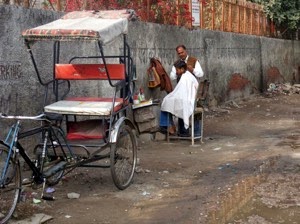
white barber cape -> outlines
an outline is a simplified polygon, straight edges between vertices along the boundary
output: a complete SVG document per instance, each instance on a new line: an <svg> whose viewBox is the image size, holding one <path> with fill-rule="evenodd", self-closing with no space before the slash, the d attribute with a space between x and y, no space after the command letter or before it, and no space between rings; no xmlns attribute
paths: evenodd
<svg viewBox="0 0 300 224"><path fill-rule="evenodd" d="M192 74L188 71L186 71L181 77L175 88L172 92L165 96L161 105L161 111L164 111L169 112L177 117L182 118L184 122L184 125L186 129L189 127L189 117L192 115L194 108L196 94L198 87L198 82L194 75Z"/></svg>

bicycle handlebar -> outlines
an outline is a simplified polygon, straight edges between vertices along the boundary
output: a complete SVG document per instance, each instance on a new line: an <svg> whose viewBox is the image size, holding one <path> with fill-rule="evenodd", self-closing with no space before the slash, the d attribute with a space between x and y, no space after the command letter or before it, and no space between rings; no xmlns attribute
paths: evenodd
<svg viewBox="0 0 300 224"><path fill-rule="evenodd" d="M47 121L51 122L45 117L47 116L43 113L36 116L20 116L8 115L1 113L0 114L0 118L6 119L10 119L25 120L35 120L39 121L40 120Z"/></svg>

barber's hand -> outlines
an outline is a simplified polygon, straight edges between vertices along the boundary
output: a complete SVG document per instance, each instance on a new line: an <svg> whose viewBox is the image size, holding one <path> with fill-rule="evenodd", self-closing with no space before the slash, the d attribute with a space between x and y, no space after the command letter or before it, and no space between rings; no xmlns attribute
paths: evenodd
<svg viewBox="0 0 300 224"><path fill-rule="evenodd" d="M193 72L194 69L192 65L187 65L187 70L192 73L193 73Z"/></svg>

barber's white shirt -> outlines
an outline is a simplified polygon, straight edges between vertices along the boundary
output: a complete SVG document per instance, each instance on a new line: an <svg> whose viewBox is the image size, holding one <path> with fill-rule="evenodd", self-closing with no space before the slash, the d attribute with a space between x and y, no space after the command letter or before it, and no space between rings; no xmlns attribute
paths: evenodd
<svg viewBox="0 0 300 224"><path fill-rule="evenodd" d="M193 73L196 77L201 78L199 77L203 77L204 74L201 66L199 61L197 60L195 64L195 69L194 67ZM172 69L170 75L170 79L173 80L177 79L176 70L175 66L173 64ZM189 56L187 56L185 60L185 63L187 63L188 59Z"/></svg>

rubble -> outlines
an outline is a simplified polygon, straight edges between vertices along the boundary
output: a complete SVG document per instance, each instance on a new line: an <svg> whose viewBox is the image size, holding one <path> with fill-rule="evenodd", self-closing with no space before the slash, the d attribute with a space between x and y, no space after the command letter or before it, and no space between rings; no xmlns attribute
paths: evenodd
<svg viewBox="0 0 300 224"><path fill-rule="evenodd" d="M267 91L268 93L279 94L288 94L286 95L295 94L300 94L300 84L296 84L292 85L289 83L280 83L274 84L276 83L270 83L268 88Z"/></svg>

